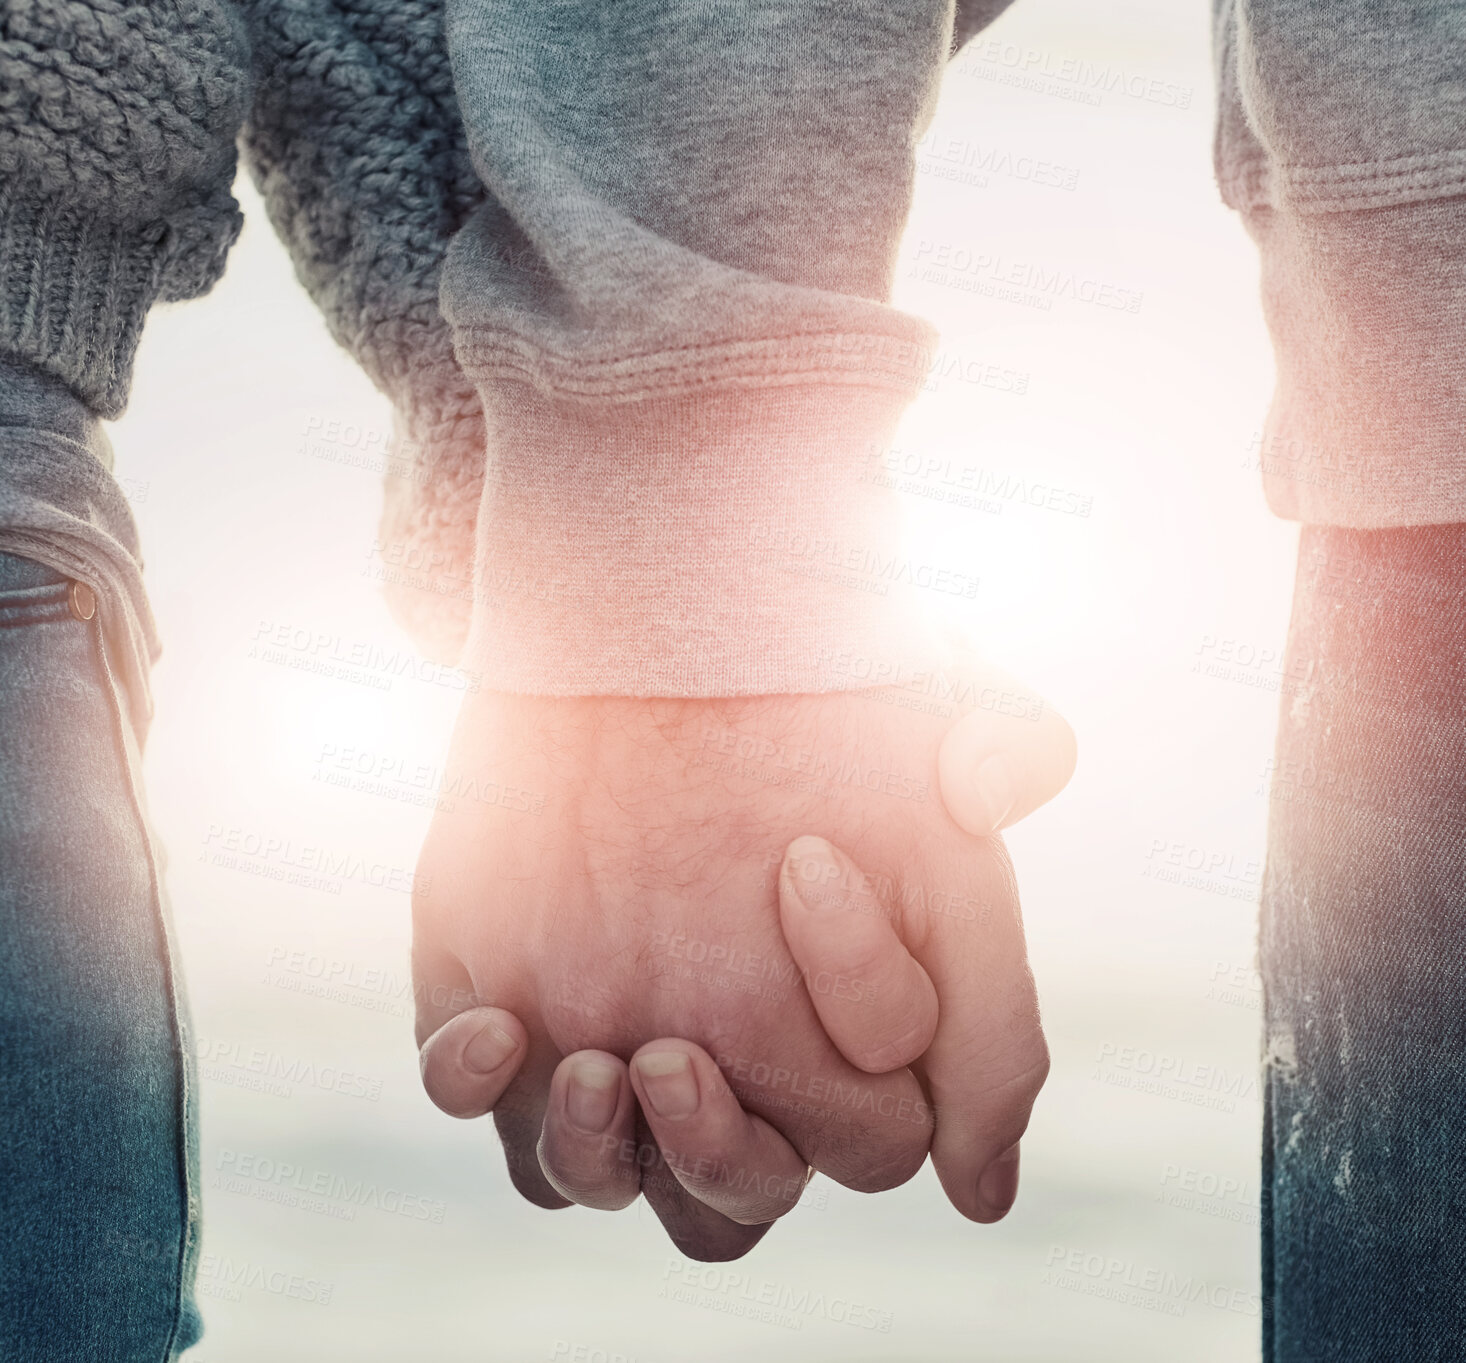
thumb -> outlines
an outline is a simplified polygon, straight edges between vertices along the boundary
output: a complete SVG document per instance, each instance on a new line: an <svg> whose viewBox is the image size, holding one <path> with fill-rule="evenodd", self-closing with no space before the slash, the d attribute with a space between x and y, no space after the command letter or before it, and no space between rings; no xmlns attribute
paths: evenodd
<svg viewBox="0 0 1466 1363"><path fill-rule="evenodd" d="M991 673L975 691L979 706L958 719L944 735L938 753L938 782L947 812L964 831L979 837L990 836L1027 816L1061 791L1072 776L1076 762L1076 741L1071 727L1041 696L1005 674Z"/></svg>
<svg viewBox="0 0 1466 1363"><path fill-rule="evenodd" d="M852 1065L870 1074L886 1073L909 1065L929 1047L938 1023L938 999L928 974L907 949L896 930L893 910L881 901L870 882L844 853L822 838L805 835L788 844L779 879L780 916L785 939L803 977L811 1001L830 1040Z"/></svg>

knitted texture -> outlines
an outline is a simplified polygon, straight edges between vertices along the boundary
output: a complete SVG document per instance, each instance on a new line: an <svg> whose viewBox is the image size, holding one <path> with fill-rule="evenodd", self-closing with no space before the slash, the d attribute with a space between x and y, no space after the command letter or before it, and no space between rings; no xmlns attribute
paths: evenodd
<svg viewBox="0 0 1466 1363"><path fill-rule="evenodd" d="M439 270L448 241L485 195L468 153L444 40L441 0L347 0L332 5L298 0L246 0L257 82L242 149L276 230L292 254L299 278L321 310L334 336L396 406L400 454L386 480L380 549L385 563L418 565L408 581L396 573L385 574L386 596L396 615L432 656L455 659L467 630L470 602L460 588L471 563L484 463L484 423L478 394L454 360L452 336L438 306Z"/></svg>
<svg viewBox="0 0 1466 1363"><path fill-rule="evenodd" d="M469 624L475 529L485 467L485 424L479 392L456 361L454 334L439 309L442 264L449 241L487 197L469 152L445 39L443 0L184 0L177 4L95 0L0 0L0 347L58 375L103 416L121 413L144 316L153 299L193 297L213 284L239 228L239 212L230 194L236 130L247 115L242 147L274 226L335 337L395 405L400 446L386 481L380 545L387 601L427 652L450 661L458 656ZM969 0L958 19L959 36L1000 8L1005 0Z"/></svg>
<svg viewBox="0 0 1466 1363"><path fill-rule="evenodd" d="M116 417L125 405L136 346L146 312L155 299L178 300L202 294L217 280L242 221L230 191L236 160L234 139L248 103L248 46L239 12L218 0L0 0L0 348L60 378L103 416Z"/></svg>
<svg viewBox="0 0 1466 1363"><path fill-rule="evenodd" d="M669 352L701 387L713 376L713 351L693 346L710 327L715 340L739 342L750 325L762 346L745 381L756 387L789 380L790 355L820 348L803 331L830 333L806 380L828 384L846 370L882 369L881 344L892 341L904 387L916 328L883 308L856 308L850 298L883 299L909 187L904 146L885 164L887 134L874 138L876 170L842 156L836 178L814 161L803 175L797 136L767 140L781 120L778 102L742 113L730 131L761 138L746 170L731 178L715 168L732 146L700 135L706 108L684 109L674 89L656 97L645 128L636 109L648 91L643 64L681 63L690 47L715 78L734 48L778 90L781 44L752 34L705 32L679 12L635 11L647 47L613 42L591 10L534 6L488 25L517 54L512 92L500 104L464 106L463 84L487 81L497 59L468 43L452 53L444 0L246 0L257 82L242 149L272 221L332 332L396 406L401 456L389 465L380 535L383 586L394 613L434 657L459 659L475 603L485 597L475 531L488 453L483 392L501 370L491 356L521 357L524 326L538 384L554 391L583 386L593 367L583 351L597 341L612 354L607 402L630 400L625 357ZM653 278L617 291L624 269L593 269L581 288L559 243L529 240L537 208L571 231L572 212L550 190L568 164L598 187L591 243L621 262L650 261ZM853 35L881 51L946 27L940 5L919 0L888 21L874 13L848 22ZM584 514L619 514L570 477L559 501L530 518L532 538L560 532L589 543L575 528ZM835 90L849 88L842 68L861 61L840 39L845 23L811 8L822 57L808 79ZM925 45L887 59L907 75L881 81L885 103L917 107L934 74ZM505 189L471 146L475 131L499 155L529 154L532 207ZM499 632L508 653L553 634L533 610L514 612ZM615 231L625 212L669 235L650 254ZM536 153L539 123L573 91L574 116ZM505 461L522 423L498 414L494 457ZM1007 0L968 0L963 32L990 18ZM659 129L686 128L686 152L654 149ZM492 259L482 259L464 241L464 228L492 237ZM767 172L775 165L800 185L792 203ZM714 111L739 82L726 76L707 91ZM672 282L655 277L669 250L684 267ZM605 146L583 145L581 123L597 124ZM718 279L706 279L683 249L697 250ZM643 165L620 190L600 180ZM766 285L786 293L782 309L765 307ZM666 155L676 169L670 184L654 169ZM456 236L460 277L444 266ZM650 391L665 396L671 380L660 370ZM691 316L672 306L678 281ZM900 134L910 110L885 119ZM617 319L623 312L637 319L629 336ZM737 198L738 182L752 182L755 195ZM722 264L750 272L735 280ZM756 431L757 413L738 421ZM727 565L705 565L715 579Z"/></svg>

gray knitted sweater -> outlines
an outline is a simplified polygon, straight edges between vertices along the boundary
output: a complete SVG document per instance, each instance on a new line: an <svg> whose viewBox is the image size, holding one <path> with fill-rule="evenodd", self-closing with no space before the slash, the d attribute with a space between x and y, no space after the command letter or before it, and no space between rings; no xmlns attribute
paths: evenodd
<svg viewBox="0 0 1466 1363"><path fill-rule="evenodd" d="M398 581L392 604L434 654L467 659L506 690L698 694L828 689L901 668L920 653L904 594L923 569L891 556L891 499L869 486L867 451L884 440L920 381L933 335L885 304L912 185L912 151L931 110L944 56L1006 7L1006 0L745 0L737 5L506 0L0 0L0 351L57 378L103 417L123 410L138 333L153 300L195 297L217 280L241 221L230 192L237 134L278 231L335 335L393 401L422 476L389 478L381 539L406 561L433 562L438 581ZM1466 508L1461 165L1466 164L1466 79L1459 62L1466 12L1445 0L1215 0L1220 89L1218 178L1260 241L1281 380L1262 461L1275 507L1312 520L1367 526L1461 519Z"/></svg>

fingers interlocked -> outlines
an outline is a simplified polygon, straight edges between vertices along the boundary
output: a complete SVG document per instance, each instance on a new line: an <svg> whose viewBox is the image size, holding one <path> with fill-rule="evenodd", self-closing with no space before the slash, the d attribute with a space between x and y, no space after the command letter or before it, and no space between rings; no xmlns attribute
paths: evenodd
<svg viewBox="0 0 1466 1363"><path fill-rule="evenodd" d="M440 1108L466 1118L494 1109L517 1188L538 1205L622 1209L643 1191L683 1250L705 1257L735 1257L758 1238L739 1229L764 1227L796 1206L815 1164L853 1187L892 1187L916 1171L909 1152L893 1150L894 1172L853 1127L841 1138L785 1119L767 1085L734 1088L714 1057L690 1041L670 1037L645 1044L627 1061L605 1050L585 1050L557 1059L537 1044L533 1061L522 1025L501 1009L480 1007L458 1014L429 1038L422 1050L423 1083ZM1018 1143L1048 1066L1009 873L1000 852L987 851L984 902L997 906L981 935L982 953L948 921L903 939L896 911L846 855L820 838L802 837L789 846L779 877L780 923L813 1011L838 1055L873 1078L866 1099L882 1085L889 1101L914 1065L937 1114L933 1160L953 1205L975 1221L1000 1220L1017 1196ZM919 1099L909 1110L930 1127L931 1110Z"/></svg>
<svg viewBox="0 0 1466 1363"><path fill-rule="evenodd" d="M803 1158L770 1123L745 1111L710 1055L691 1042L672 1038L642 1046L629 1064L604 1051L582 1051L561 1059L552 1076L536 1153L544 1177L564 1202L613 1211L631 1205L657 1167L690 1196L739 1226L764 1226L796 1205L811 1173ZM493 1007L462 1012L427 1040L421 1052L422 1078L429 1097L450 1115L469 1119L494 1109L517 1075L527 1053L523 1029L513 1016ZM638 1104L651 1140L638 1140Z"/></svg>

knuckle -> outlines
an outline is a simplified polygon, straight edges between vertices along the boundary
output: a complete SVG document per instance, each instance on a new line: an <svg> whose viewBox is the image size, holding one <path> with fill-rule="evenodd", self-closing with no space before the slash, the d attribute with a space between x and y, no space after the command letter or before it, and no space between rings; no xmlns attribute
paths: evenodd
<svg viewBox="0 0 1466 1363"><path fill-rule="evenodd" d="M889 1191L906 1183L919 1171L926 1159L927 1144L924 1140L904 1137L885 1154L852 1174L846 1185L856 1191L870 1193Z"/></svg>
<svg viewBox="0 0 1466 1363"><path fill-rule="evenodd" d="M672 1166L680 1182L691 1196L731 1220L743 1225L762 1225L776 1220L797 1204L806 1181L802 1165L799 1174L791 1176L776 1170L763 1170L725 1160L701 1161L691 1169L681 1161Z"/></svg>
<svg viewBox="0 0 1466 1363"><path fill-rule="evenodd" d="M596 988L593 981L564 981L540 999L540 1013L544 1026L562 1055L584 1050L606 1050L614 1052L634 1050L640 1041L624 1002L614 997L606 987Z"/></svg>
<svg viewBox="0 0 1466 1363"><path fill-rule="evenodd" d="M1005 1141L1019 1140L1027 1126L1032 1108L1047 1079L1050 1069L1048 1048L1041 1034L1036 1034L1019 1048L1005 1054L1003 1066L989 1070L986 1082L981 1087L981 1107L988 1115L985 1123Z"/></svg>
<svg viewBox="0 0 1466 1363"><path fill-rule="evenodd" d="M904 1068L924 1052L931 1041L935 1019L913 1005L890 1017L873 1019L871 1030L879 1029L880 1039L866 1038L852 1045L846 1056L856 1067L869 1074L885 1074Z"/></svg>
<svg viewBox="0 0 1466 1363"><path fill-rule="evenodd" d="M562 1197L577 1205L600 1210L619 1210L634 1201L640 1190L638 1182L622 1168L582 1168L574 1163L556 1162L541 1147L540 1156L541 1169L547 1183Z"/></svg>
<svg viewBox="0 0 1466 1363"><path fill-rule="evenodd" d="M1000 1085L1003 1089L1025 1096L1031 1102L1043 1088L1051 1069L1051 1058L1046 1041L1041 1031L1034 1031L1025 1038L1009 1057L1011 1067L1010 1076Z"/></svg>

